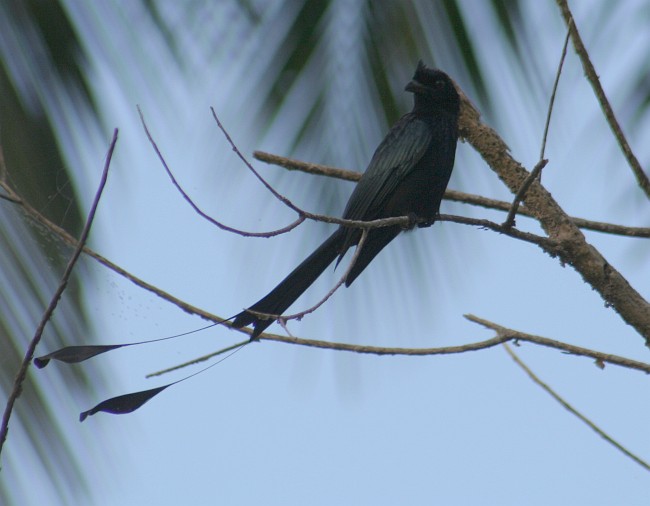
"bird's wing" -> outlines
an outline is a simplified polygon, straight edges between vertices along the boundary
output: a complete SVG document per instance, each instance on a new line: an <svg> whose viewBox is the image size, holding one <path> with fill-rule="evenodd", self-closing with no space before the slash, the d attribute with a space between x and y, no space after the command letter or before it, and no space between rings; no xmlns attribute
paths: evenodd
<svg viewBox="0 0 650 506"><path fill-rule="evenodd" d="M366 171L355 188L349 200L343 216L347 219L370 220L378 218L377 214L399 185L415 166L425 153L433 137L429 126L423 121L408 113L396 123L376 150Z"/></svg>

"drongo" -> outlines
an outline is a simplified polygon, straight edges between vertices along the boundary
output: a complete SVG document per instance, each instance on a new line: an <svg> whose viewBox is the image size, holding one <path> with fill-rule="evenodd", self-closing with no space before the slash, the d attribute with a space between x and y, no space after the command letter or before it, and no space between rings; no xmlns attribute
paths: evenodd
<svg viewBox="0 0 650 506"><path fill-rule="evenodd" d="M437 217L441 201L452 172L458 135L459 96L450 78L442 71L427 67L420 60L412 80L404 88L414 96L414 109L397 121L377 148L366 170L351 195L342 216L346 219L368 221L384 218L408 216L421 227L431 226ZM250 339L258 337L275 319L258 316L248 311L280 316L309 287L334 260L340 261L349 248L358 244L362 234L360 229L341 226L267 295L234 318L233 325L238 328L252 324L254 329ZM404 229L396 225L387 227L370 229L362 248L346 279L346 287L353 282L379 252Z"/></svg>

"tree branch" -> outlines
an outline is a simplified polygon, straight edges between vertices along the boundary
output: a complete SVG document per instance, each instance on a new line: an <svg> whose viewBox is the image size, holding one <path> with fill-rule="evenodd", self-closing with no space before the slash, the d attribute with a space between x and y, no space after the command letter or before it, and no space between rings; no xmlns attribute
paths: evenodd
<svg viewBox="0 0 650 506"><path fill-rule="evenodd" d="M368 231L366 228L362 233L361 237L356 247L352 258L343 274L339 280L321 300L311 307L298 313L284 316L280 315L276 317L284 327L287 321L292 319L299 320L303 318L304 316L313 312L323 305L345 282L348 276L358 259L367 239Z"/></svg>
<svg viewBox="0 0 650 506"><path fill-rule="evenodd" d="M637 158L634 154L628 142L616 117L612 107L605 93L590 57L578 31L574 18L566 0L556 0L569 31L576 51L580 59L587 78L591 85L604 113L608 123L636 178L639 186L645 193L648 198L650 198L650 180L646 174Z"/></svg>
<svg viewBox="0 0 650 506"><path fill-rule="evenodd" d="M213 321L215 317L209 313L193 306L155 286L139 278L111 261L102 255L87 246L83 246L83 252L117 274L123 277L139 287L150 292L164 300L168 301L187 313L199 316L206 320ZM47 230L58 237L67 244L74 247L77 245L77 240L65 230L49 220L41 214L33 207L18 195L5 180L0 180L0 187L6 191L9 197L7 200L18 205L27 218L32 220L42 226Z"/></svg>
<svg viewBox="0 0 650 506"><path fill-rule="evenodd" d="M15 404L22 390L22 385L26 377L28 368L34 356L35 350L41 339L46 325L52 316L67 285L75 265L82 251L89 234L99 202L105 186L112 157L118 136L118 130L115 129L106 157L104 166L99 185L84 227L71 257L65 269L59 284L53 295L29 344L20 367L15 378L12 390L7 400L0 427L0 455L7 436L10 418Z"/></svg>
<svg viewBox="0 0 650 506"><path fill-rule="evenodd" d="M553 86L549 102L540 151L540 157L538 162L519 189L516 193L510 209L508 212L504 225L513 227L515 224L515 218L523 197L534 180L538 178L541 182L541 172L548 162L544 157L548 133L558 86L567 51L569 36L569 32L567 32Z"/></svg>
<svg viewBox="0 0 650 506"><path fill-rule="evenodd" d="M534 217L538 220L550 239L558 244L557 250L553 252L562 262L572 266L601 296L606 303L614 308L624 321L635 328L639 334L645 338L646 345L650 346L650 305L606 259L593 246L588 243L579 229L539 181L533 181L523 201ZM480 114L461 91L461 114L459 120L460 133L479 153L501 180L513 193L517 192L529 174L520 163L513 159L506 144L495 131L480 121Z"/></svg>
<svg viewBox="0 0 650 506"><path fill-rule="evenodd" d="M184 190L176 179L148 129L142 113L138 107L142 124L148 139L173 185L197 214L219 228L223 230L247 237L262 237L266 238L286 233L294 229L307 219L365 230L387 227L396 225L406 228L412 225L412 218L407 216L378 219L370 221L352 220L307 212L294 204L287 198L275 190L255 169L239 150L232 140L229 134L218 118L215 111L211 109L215 120L233 149L246 166L276 198L299 215L295 221L284 227L276 230L264 232L248 232L228 226L216 220L203 211Z"/></svg>
<svg viewBox="0 0 650 506"><path fill-rule="evenodd" d="M578 411L538 377L518 356L505 342L504 348L517 365L528 375L530 379L544 390L556 400L561 405L567 410L574 415L610 444L625 455L643 467L646 471L650 471L650 465L639 457L631 452L615 440L584 415Z"/></svg>
<svg viewBox="0 0 650 506"><path fill-rule="evenodd" d="M650 374L650 364L645 363L610 354L600 352L543 337L530 334L508 328L470 314L466 314L465 318L484 327L495 331L497 337L506 338L515 341L525 341L534 343L543 346L554 348L573 355L589 357L596 361L596 365L602 368L607 363L641 371Z"/></svg>
<svg viewBox="0 0 650 506"><path fill-rule="evenodd" d="M506 219L503 224L506 227L511 227L515 226L515 218L522 200L533 181L537 180L541 176L541 172L548 162L546 159L541 159L535 166L516 193L507 215Z"/></svg>
<svg viewBox="0 0 650 506"><path fill-rule="evenodd" d="M292 170L355 182L359 180L362 173L354 171L306 162L261 151L254 151L253 156L260 161L282 167L288 170ZM594 221L570 216L571 221L580 228L609 234L640 238L650 238L650 227L633 227ZM445 194L445 200L463 203L506 212L510 209L511 203L481 196L448 189ZM524 207L517 210L518 215L534 218L533 213Z"/></svg>
<svg viewBox="0 0 650 506"><path fill-rule="evenodd" d="M514 228L506 224L499 224L488 220L471 218L467 217L452 215L439 215L437 221L444 221L473 226L480 228L488 229L508 236L517 239L540 246L543 250L550 254L554 254L554 252L558 247L557 243L545 237L537 235Z"/></svg>
<svg viewBox="0 0 650 506"><path fill-rule="evenodd" d="M138 105L137 110L146 135L148 139L173 185L185 200L200 217L206 220L210 223L225 231L237 234L246 237L263 237L267 238L283 234L289 232L304 222L306 218L303 213L290 203L286 205L297 211L300 216L290 224L277 230L262 232L250 232L228 226L211 217L201 209L185 191L178 182L152 136L149 130L141 110ZM219 122L220 129L223 128ZM288 201L282 200L286 204ZM232 142L229 137L229 141Z"/></svg>
<svg viewBox="0 0 650 506"><path fill-rule="evenodd" d="M283 336L275 334L262 333L258 339L263 340L273 341L317 348L351 352L362 354L382 355L419 356L458 354L486 349L511 341L524 341L543 346L553 348L579 356L583 356L593 358L597 364L607 363L644 372L650 375L650 364L567 344L562 342L539 336L513 331L509 333L499 334L494 338L483 341L454 346L427 348L416 348L382 347L350 344ZM472 321L481 320L471 315L465 316Z"/></svg>

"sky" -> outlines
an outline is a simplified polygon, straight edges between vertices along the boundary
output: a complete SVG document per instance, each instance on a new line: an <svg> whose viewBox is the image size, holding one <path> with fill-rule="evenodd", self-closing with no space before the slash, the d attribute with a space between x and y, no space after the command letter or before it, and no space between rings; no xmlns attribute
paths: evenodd
<svg viewBox="0 0 650 506"><path fill-rule="evenodd" d="M52 396L59 402L61 427L87 467L93 505L180 504L575 504L646 504L650 474L606 443L526 377L502 348L453 356L375 357L264 342L251 344L203 374L174 386L131 415L115 416L100 413L79 424L78 413L109 397L165 384L198 370L193 368L160 380L144 379L146 374L240 341L243 335L219 327L193 336L102 355L75 367L96 368L109 380L89 396L53 384ZM291 234L272 239L242 238L219 230L197 216L173 188L144 133L135 107L139 105L152 135L181 184L211 216L238 228L260 231L287 225L293 215L257 183L235 156L211 116L212 105L243 154L259 149L290 155L290 134L281 127L305 114L308 84L296 84L271 130L252 136L261 99L246 78L251 61L263 66L266 51L229 26L235 8L216 7L209 18L182 16L171 27L182 41L185 70L180 67L136 3L109 2L93 6L70 1L69 11L91 57L88 63L102 124L82 123L60 111L58 120L70 127L62 139L84 210L91 204L113 128L119 128L119 140L89 245L126 270L183 300L221 316L230 316L261 297L328 235L325 225L307 223ZM512 328L648 362L642 339L573 271L534 247L485 230L441 222L431 228L398 238L349 289L341 290L316 313L288 326L295 336L381 346L426 347L461 344L486 339L493 334L464 319L467 312ZM543 182L568 213L581 217L638 226L648 225L648 209L603 119L574 51L569 49L549 136ZM603 371L588 360L525 344L514 349L530 368L584 414L641 457L650 458L648 380L639 373L608 365ZM84 257L78 268L93 275L80 292L94 325L94 341L108 344L162 337L198 328L204 323ZM485 41L478 49L499 116L485 118L509 144L512 155L530 169L538 161L547 97L540 101L508 64L513 55L494 36L475 2L466 1L470 29ZM609 20L595 19L586 3L576 2L574 14L615 110L631 88L625 77L647 62L648 35L642 31L641 2L628 1ZM334 127L324 122L322 144L341 143L341 149L303 148L313 162L362 169L384 132L369 122L362 142L356 142L364 120L351 114ZM522 49L540 71L539 87L549 93L564 38L564 26L553 3L527 2L524 18L544 30L531 31L533 45ZM648 298L649 242L588 233L586 238ZM450 188L508 200L509 194L469 145L460 142ZM312 178L256 164L283 194L313 212L328 212L314 199ZM2 472L15 489L16 504L51 504L52 490L32 486L15 466L38 466L27 453ZM648 166L650 122L646 117L633 125L630 111L621 111L621 121L643 165ZM327 48L345 68L355 65L351 42L342 35ZM498 213L444 201L441 212L500 220ZM341 273L329 270L300 302L305 308L325 293ZM352 186L319 180L324 195L342 205ZM121 22L137 23L138 28L113 37L101 29ZM18 452L27 435L17 426L5 451ZM79 485L71 484L59 503L76 504ZM269 12L267 37L279 37L283 26L270 23L278 13ZM346 101L332 99L333 114L345 115ZM176 20L174 2L168 2L162 14ZM539 233L535 224L520 217L520 227ZM47 383L49 369L29 372ZM440 67L454 67L441 57ZM400 105L408 111L409 96Z"/></svg>

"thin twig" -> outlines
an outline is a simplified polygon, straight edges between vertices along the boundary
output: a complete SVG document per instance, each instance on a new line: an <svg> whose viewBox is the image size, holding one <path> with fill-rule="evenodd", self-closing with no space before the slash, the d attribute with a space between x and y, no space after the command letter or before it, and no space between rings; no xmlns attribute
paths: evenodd
<svg viewBox="0 0 650 506"><path fill-rule="evenodd" d="M139 287L150 292L164 300L173 304L189 314L196 315L213 322L213 315L188 304L182 300L147 282L134 275L87 246L84 246L83 252L117 274L123 277ZM26 217L30 219L61 239L65 243L74 247L78 241L65 230L46 218L11 189L12 188L0 180L0 185L20 207Z"/></svg>
<svg viewBox="0 0 650 506"><path fill-rule="evenodd" d="M282 195L273 188L272 185L265 180L240 151L219 119L214 108L210 107L212 114L219 128L222 132L232 149L246 166L253 174L265 187L273 195L281 202L297 213L301 214L304 212L295 205L287 198Z"/></svg>
<svg viewBox="0 0 650 506"><path fill-rule="evenodd" d="M366 229L382 228L397 225L405 227L410 224L411 218L406 216L386 218L369 221L351 220L307 212L294 204L287 198L275 190L253 167L234 144L229 134L212 109L213 115L218 125L233 149L244 163L273 195L299 215L294 222L280 229L264 232L248 232L228 226L214 219L201 210L193 200L184 190L176 179L148 129L139 107L138 109L143 126L147 136L172 183L192 208L203 218L223 230L247 237L259 237L266 238L279 235L291 231L307 219L322 222L340 225L351 228Z"/></svg>
<svg viewBox="0 0 650 506"><path fill-rule="evenodd" d="M208 360L214 357L247 345L251 342L249 339L248 339L221 349L212 353L193 359L189 361L166 368L146 375L146 378L150 378L163 375L190 366L195 365Z"/></svg>
<svg viewBox="0 0 650 506"><path fill-rule="evenodd" d="M287 322L291 320L300 320L305 316L315 311L325 303L341 286L344 283L358 258L362 248L365 243L368 236L368 230L366 229L361 231L361 238L354 252L354 255L343 275L324 297L315 304L309 308L294 314L286 315L282 315L270 313L264 313L250 309L245 310L249 313L264 320L277 320L286 332L291 335L287 326Z"/></svg>
<svg viewBox="0 0 650 506"><path fill-rule="evenodd" d="M258 160L285 168L289 170L295 170L311 174L320 175L355 182L359 180L363 173L337 168L315 164L260 151L254 151L254 157ZM594 221L576 217L570 217L574 224L580 228L609 234L640 238L650 238L650 227L631 227L615 224ZM501 211L509 211L512 203L449 189L445 192L444 199ZM519 207L517 214L529 217L534 217L530 210L525 207Z"/></svg>
<svg viewBox="0 0 650 506"><path fill-rule="evenodd" d="M278 321L286 332L291 335L286 325L289 320L300 320L305 316L315 311L325 303L345 282L349 274L354 266L365 243L368 235L368 230L364 229L353 256L346 270L339 280L328 292L325 296L314 305L298 313L287 315L282 315L260 312L248 309L246 311L259 318L268 320L269 319Z"/></svg>
<svg viewBox="0 0 650 506"><path fill-rule="evenodd" d="M1 143L0 146L0 181L7 181L8 175L8 173L5 161L4 152L2 145Z"/></svg>
<svg viewBox="0 0 650 506"><path fill-rule="evenodd" d="M355 182L359 181L363 173L334 167L311 163L262 151L253 151L253 157L260 161L270 164L282 167L288 170L292 170L344 180Z"/></svg>
<svg viewBox="0 0 650 506"><path fill-rule="evenodd" d="M366 241L369 231L367 229L362 230L362 234L353 256L346 270L339 280L321 300L311 307L305 310L295 314L283 316L279 319L285 322L293 319L298 320L302 319L305 315L312 313L325 303L345 282L349 274L357 261L359 256Z"/></svg>
<svg viewBox="0 0 650 506"><path fill-rule="evenodd" d="M650 365L623 357L571 345L544 337L514 331L510 333L498 334L494 337L486 340L454 346L447 346L428 348L410 348L370 346L301 338L263 332L257 339L261 340L329 350L381 356L426 356L460 354L488 349L509 342L525 342L555 349L577 356L582 356L594 359L596 365L600 368L606 363L650 374ZM169 370L174 370L201 362L221 353L221 350L195 359ZM253 332L252 328L235 329L249 335ZM481 322L482 320L471 315L465 315L469 320Z"/></svg>
<svg viewBox="0 0 650 506"><path fill-rule="evenodd" d="M270 333L261 333L257 339L324 349L382 356L424 356L458 354L487 349L508 342L526 342L558 350L576 356L582 356L594 359L596 366L602 368L604 364L610 364L650 374L650 364L569 344L540 336L525 333L506 328L472 315L464 315L467 319L493 330L497 333L496 337L487 340L455 346L449 346L430 348L411 348L368 346L284 336ZM254 331L248 328L236 329L250 335Z"/></svg>
<svg viewBox="0 0 650 506"><path fill-rule="evenodd" d="M615 136L635 176L640 187L645 193L648 198L650 198L650 180L632 150L624 134L611 105L603 89L593 64L590 59L588 52L582 40L571 11L566 0L556 0L566 24L570 32L574 47L580 59L587 78L592 87L604 113L609 125Z"/></svg>
<svg viewBox="0 0 650 506"><path fill-rule="evenodd" d="M523 241L538 245L545 251L555 256L558 243L548 238L527 232L488 220L472 218L461 216L443 214L438 216L437 220L451 222L459 224L468 225L491 230Z"/></svg>
<svg viewBox="0 0 650 506"><path fill-rule="evenodd" d="M17 199L16 199L10 195L6 195L2 194L0 195L0 199L4 200L17 204L21 204L21 200Z"/></svg>
<svg viewBox="0 0 650 506"><path fill-rule="evenodd" d="M544 157L548 133L556 95L568 46L570 32L567 31L559 64L557 69L553 87L549 102L540 151L540 158L538 162L519 189L514 198L504 224L507 228L515 225L515 219L520 205L529 188L533 181L541 178L541 172L548 162Z"/></svg>
<svg viewBox="0 0 650 506"><path fill-rule="evenodd" d="M277 230L262 232L250 232L228 226L211 217L201 209L185 191L178 182L166 161L149 130L139 106L137 108L143 128L148 139L173 185L177 189L184 199L198 215L212 224L223 230L246 237L263 237L268 238L286 233L294 229L306 220L305 216L300 211L298 218L290 224Z"/></svg>
<svg viewBox="0 0 650 506"><path fill-rule="evenodd" d="M517 192L510 207L510 209L503 224L504 227L513 227L515 224L515 218L519 208L519 206L531 185L540 176L542 169L547 165L548 160L542 158L536 165L524 181Z"/></svg>
<svg viewBox="0 0 650 506"><path fill-rule="evenodd" d="M543 389L567 410L574 415L605 440L625 455L643 467L646 471L650 471L650 464L649 464L628 450L601 429L589 419L577 410L537 376L531 370L505 342L503 345L509 355L522 370L528 375L531 380Z"/></svg>
<svg viewBox="0 0 650 506"><path fill-rule="evenodd" d="M7 436L9 423L13 408L21 392L28 368L34 356L35 350L40 341L45 327L55 310L62 295L66 288L75 265L82 251L89 234L100 199L105 186L112 157L118 136L118 130L115 129L107 154L98 189L95 196L84 227L74 251L65 269L60 282L45 311L32 339L29 344L22 362L14 381L13 387L6 404L0 428L0 455Z"/></svg>
<svg viewBox="0 0 650 506"><path fill-rule="evenodd" d="M526 333L508 328L495 323L470 314L465 314L465 318L484 327L495 331L498 337L510 338L507 340L532 342L539 345L557 349L573 355L589 357L594 359L597 366L602 368L605 363L609 363L630 369L638 370L650 374L650 364L645 363L610 354L600 352L543 337Z"/></svg>
<svg viewBox="0 0 650 506"><path fill-rule="evenodd" d="M212 114L219 128L222 132L233 150L246 166L263 185L279 200L300 215L312 220L317 221L336 224L352 228L367 229L380 228L398 225L404 227L408 227L411 223L411 218L406 216L386 218L369 221L341 219L329 216L311 213L304 210L292 203L289 199L278 192L265 180L240 151L221 122L216 114L215 110L211 107Z"/></svg>
<svg viewBox="0 0 650 506"><path fill-rule="evenodd" d="M488 340L461 345L430 348L415 348L383 347L349 344L282 336L274 334L262 333L258 339L294 344L304 346L363 354L381 355L422 356L457 354L486 349L510 341L524 341L543 346L553 348L570 353L577 356L583 356L593 358L598 364L606 363L640 371L650 375L650 364L640 362L621 357L571 345L543 337L520 333L500 335Z"/></svg>
<svg viewBox="0 0 650 506"><path fill-rule="evenodd" d="M570 35L570 31L567 31L560 59L556 73L555 79L549 103L540 152L540 161L544 159L548 133L550 125L552 113L563 66L566 58L567 51Z"/></svg>
<svg viewBox="0 0 650 506"><path fill-rule="evenodd" d="M8 171L5 163L4 152L2 145L0 143L0 186L4 189L7 194L0 194L0 199L1 199L17 204L22 204L22 199L14 192L9 183L8 176Z"/></svg>

